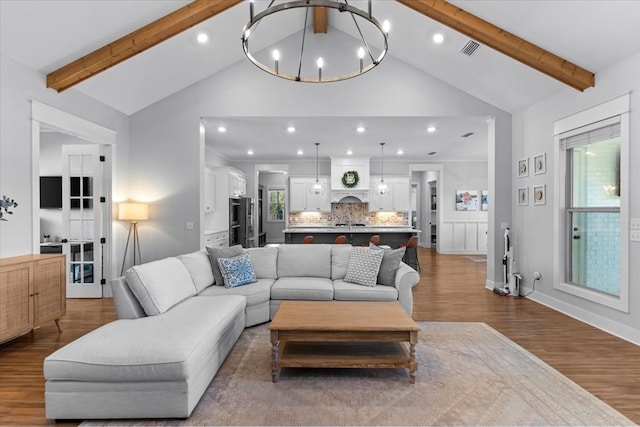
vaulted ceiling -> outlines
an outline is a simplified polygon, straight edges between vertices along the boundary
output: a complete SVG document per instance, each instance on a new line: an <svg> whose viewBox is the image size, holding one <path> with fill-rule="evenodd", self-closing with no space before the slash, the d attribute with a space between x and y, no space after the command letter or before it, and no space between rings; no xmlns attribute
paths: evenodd
<svg viewBox="0 0 640 427"><path fill-rule="evenodd" d="M392 27L388 54L505 111L514 112L563 90L573 90L556 80L482 44L472 57L459 53L470 38L402 4L412 1L373 0L373 12L377 18L390 20ZM1 0L0 5L0 49L2 53L46 75L190 3L186 1L40 0ZM559 0L553 1L531 0L451 0L452 4L595 74L596 86L598 72L640 51L640 1L598 0ZM130 115L239 61L245 60L240 43L241 30L248 20L248 6L244 1L77 85L74 89ZM300 23L292 22L279 27L274 37L285 38L300 30ZM203 45L196 43L196 35L201 32L209 33L210 41ZM445 42L438 46L430 39L437 31L445 36ZM336 28L353 36L351 28ZM348 3L363 7L363 2L355 0ZM264 7L265 2L258 0L255 8Z"/></svg>

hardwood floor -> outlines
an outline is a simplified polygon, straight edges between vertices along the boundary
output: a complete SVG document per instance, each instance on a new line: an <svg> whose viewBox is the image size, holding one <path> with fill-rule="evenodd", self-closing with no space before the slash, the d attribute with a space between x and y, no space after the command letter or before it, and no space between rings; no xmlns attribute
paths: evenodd
<svg viewBox="0 0 640 427"><path fill-rule="evenodd" d="M499 296L484 288L487 264L471 261L482 257L474 256L440 255L429 249L419 248L421 271L421 283L414 288L414 319L424 321L485 322L531 352L587 390L612 406L636 423L640 424L640 348L636 346L545 307L530 300ZM111 299L98 300L69 300L67 314L61 323L64 332L58 333L55 324L51 322L30 334L0 346L0 425L51 425L56 423L44 417L44 382L42 367L44 358L58 348L103 324L116 318Z"/></svg>

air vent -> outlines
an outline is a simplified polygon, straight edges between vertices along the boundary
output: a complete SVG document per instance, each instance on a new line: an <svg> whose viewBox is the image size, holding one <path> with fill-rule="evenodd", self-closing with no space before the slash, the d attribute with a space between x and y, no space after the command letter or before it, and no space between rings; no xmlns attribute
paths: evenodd
<svg viewBox="0 0 640 427"><path fill-rule="evenodd" d="M434 151L428 153L429 156L434 155L437 153Z"/></svg>
<svg viewBox="0 0 640 427"><path fill-rule="evenodd" d="M465 46L464 45L460 51L460 53L461 53L468 56L472 56L480 46L479 43L476 42L472 40L469 40Z"/></svg>
<svg viewBox="0 0 640 427"><path fill-rule="evenodd" d="M466 133L460 136L463 138L467 138L474 134L474 132L470 132Z"/></svg>

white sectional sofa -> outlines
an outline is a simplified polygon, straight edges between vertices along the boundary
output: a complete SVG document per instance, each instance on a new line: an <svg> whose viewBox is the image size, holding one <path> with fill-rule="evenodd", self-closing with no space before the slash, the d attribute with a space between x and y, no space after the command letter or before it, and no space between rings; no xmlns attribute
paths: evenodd
<svg viewBox="0 0 640 427"><path fill-rule="evenodd" d="M58 350L46 358L44 363L46 416L52 419L152 418L183 418L188 417L245 327L270 321L282 300L319 300L398 301L410 315L412 310L412 289L419 281L419 273L397 259L398 254L386 253L377 278L387 285L364 286L346 281L353 248L349 245L321 245L285 245L247 250L256 278L255 283L229 288L214 283L211 260L205 250L135 266L126 275L113 281L114 302L119 319L95 330Z"/></svg>

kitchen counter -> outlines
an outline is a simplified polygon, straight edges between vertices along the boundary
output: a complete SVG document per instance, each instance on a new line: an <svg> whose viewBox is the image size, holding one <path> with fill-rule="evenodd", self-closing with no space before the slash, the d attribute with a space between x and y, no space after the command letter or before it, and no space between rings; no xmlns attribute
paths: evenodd
<svg viewBox="0 0 640 427"><path fill-rule="evenodd" d="M301 243L305 236L313 234L315 243L333 243L336 237L344 234L352 245L358 245L367 244L372 235L380 235L381 239L381 244L396 247L400 244L406 243L410 237L416 235L422 231L406 226L320 226L316 227L310 226L291 226L284 230L285 238L285 243Z"/></svg>

